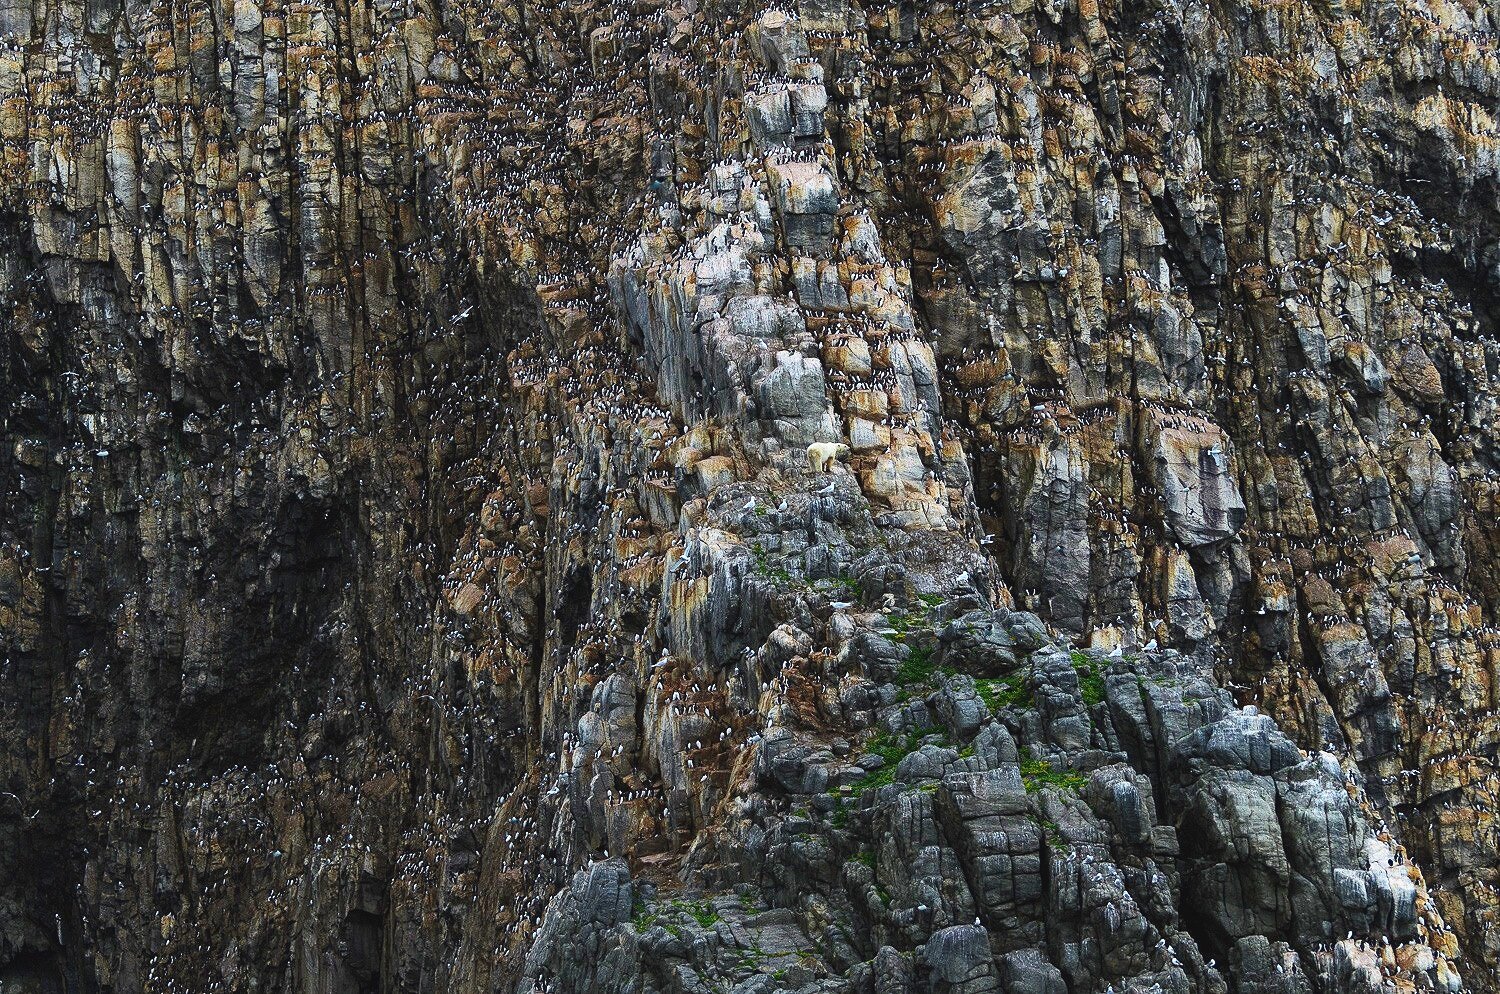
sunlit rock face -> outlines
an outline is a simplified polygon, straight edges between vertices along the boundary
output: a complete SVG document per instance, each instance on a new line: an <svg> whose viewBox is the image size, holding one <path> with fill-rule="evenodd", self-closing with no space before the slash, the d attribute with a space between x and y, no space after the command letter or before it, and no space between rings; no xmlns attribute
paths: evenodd
<svg viewBox="0 0 1500 994"><path fill-rule="evenodd" d="M474 0L350 3L0 0L0 992L662 994L1290 994L1500 991L1500 829L1495 821L1500 588L1500 8L1480 0L721 2Z"/></svg>

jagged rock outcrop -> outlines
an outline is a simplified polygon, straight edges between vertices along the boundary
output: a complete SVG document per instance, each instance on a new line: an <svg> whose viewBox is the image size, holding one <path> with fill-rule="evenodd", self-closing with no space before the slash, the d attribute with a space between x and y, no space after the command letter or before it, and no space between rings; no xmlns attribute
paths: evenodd
<svg viewBox="0 0 1500 994"><path fill-rule="evenodd" d="M1500 253L1500 8L1445 2L900 0L470 0L355 3L15 0L0 6L0 487L0 991L859 992L863 994L1275 994L1500 991L1496 742Z"/></svg>

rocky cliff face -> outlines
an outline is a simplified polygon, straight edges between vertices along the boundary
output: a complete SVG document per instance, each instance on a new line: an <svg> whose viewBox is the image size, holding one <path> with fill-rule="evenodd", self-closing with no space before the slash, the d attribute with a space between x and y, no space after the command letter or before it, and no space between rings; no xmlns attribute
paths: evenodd
<svg viewBox="0 0 1500 994"><path fill-rule="evenodd" d="M1495 0L726 0L221 0L0 1L0 487L0 992L859 992L863 994L1275 994L1500 991L1500 825L1494 820L1500 611L1500 58Z"/></svg>

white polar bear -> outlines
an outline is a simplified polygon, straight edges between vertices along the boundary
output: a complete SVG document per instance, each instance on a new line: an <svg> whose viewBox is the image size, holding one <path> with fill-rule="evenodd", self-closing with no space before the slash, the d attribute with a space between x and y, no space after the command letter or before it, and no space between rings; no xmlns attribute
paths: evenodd
<svg viewBox="0 0 1500 994"><path fill-rule="evenodd" d="M830 472L833 464L836 459L849 453L849 448L845 443L837 442L814 442L807 446L807 455L810 467L813 472Z"/></svg>

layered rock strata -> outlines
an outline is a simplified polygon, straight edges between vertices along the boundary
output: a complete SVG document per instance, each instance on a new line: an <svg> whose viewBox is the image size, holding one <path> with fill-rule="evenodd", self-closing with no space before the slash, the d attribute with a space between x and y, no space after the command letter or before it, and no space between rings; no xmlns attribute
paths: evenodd
<svg viewBox="0 0 1500 994"><path fill-rule="evenodd" d="M1479 2L973 0L935 3L476 0L344 3L11 0L0 6L0 435L0 991L1106 993L1285 994L1500 990L1495 747L1499 561L1497 9Z"/></svg>

